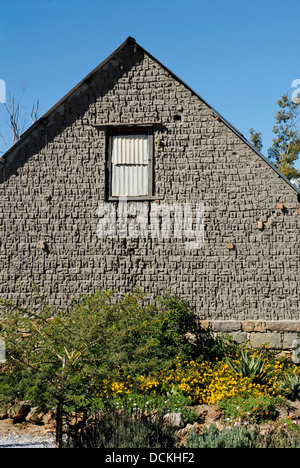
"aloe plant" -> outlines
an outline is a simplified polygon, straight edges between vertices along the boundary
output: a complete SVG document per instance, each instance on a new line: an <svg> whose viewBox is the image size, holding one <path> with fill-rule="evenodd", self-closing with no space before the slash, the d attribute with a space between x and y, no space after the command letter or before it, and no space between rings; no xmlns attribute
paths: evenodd
<svg viewBox="0 0 300 468"><path fill-rule="evenodd" d="M253 354L251 358L249 357L247 352L242 349L241 352L241 359L239 363L236 362L229 358L225 359L229 367L233 372L245 377L251 378L254 382L262 384L266 382L268 375L268 371L265 367L265 362L264 362L261 354L257 357Z"/></svg>
<svg viewBox="0 0 300 468"><path fill-rule="evenodd" d="M295 375L288 375L284 380L280 381L279 386L280 384L280 389L283 391L287 398L288 398L293 401L294 401L300 398L300 380L299 376Z"/></svg>

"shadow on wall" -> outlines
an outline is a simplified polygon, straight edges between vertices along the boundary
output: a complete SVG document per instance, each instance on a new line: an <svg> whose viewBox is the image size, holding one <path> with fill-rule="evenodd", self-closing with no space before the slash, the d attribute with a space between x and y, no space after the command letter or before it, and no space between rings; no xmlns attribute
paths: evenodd
<svg viewBox="0 0 300 468"><path fill-rule="evenodd" d="M88 109L95 105L98 99L102 98L109 93L120 79L128 74L129 71L143 60L144 54L142 50L133 51L133 47L129 46L111 55L90 74L27 130L16 144L6 152L0 160L0 185L9 180L11 176L18 176L18 171L33 155L37 154L68 127L72 126L77 119L83 118ZM88 98L80 99L80 93L84 93ZM92 135L93 129L91 126L86 131ZM94 119L97 118L95 109Z"/></svg>

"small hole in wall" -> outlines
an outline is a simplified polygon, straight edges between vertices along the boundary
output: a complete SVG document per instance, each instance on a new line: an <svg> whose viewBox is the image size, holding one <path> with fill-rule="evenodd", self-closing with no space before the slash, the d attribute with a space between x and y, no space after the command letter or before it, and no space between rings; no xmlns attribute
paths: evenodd
<svg viewBox="0 0 300 468"><path fill-rule="evenodd" d="M181 115L176 114L175 116L174 114L174 121L181 121Z"/></svg>

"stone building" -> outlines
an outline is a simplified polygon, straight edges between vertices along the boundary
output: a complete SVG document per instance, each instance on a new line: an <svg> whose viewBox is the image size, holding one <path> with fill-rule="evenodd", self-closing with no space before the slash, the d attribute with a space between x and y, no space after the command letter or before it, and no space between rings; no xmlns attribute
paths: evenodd
<svg viewBox="0 0 300 468"><path fill-rule="evenodd" d="M29 303L34 283L50 302L61 308L80 293L90 293L99 289L115 289L121 293L131 291L136 285L154 296L166 289L188 300L204 323L216 331L225 330L234 333L239 341L250 336L259 341L264 331L277 348L287 348L300 330L299 313L299 256L300 192L223 117L155 58L129 37L124 43L23 134L19 141L5 154L0 163L0 262L0 298L11 297L21 303Z"/></svg>

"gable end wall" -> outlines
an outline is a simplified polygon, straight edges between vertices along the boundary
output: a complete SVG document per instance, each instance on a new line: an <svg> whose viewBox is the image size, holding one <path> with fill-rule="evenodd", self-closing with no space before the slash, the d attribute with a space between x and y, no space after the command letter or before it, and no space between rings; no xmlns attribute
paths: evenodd
<svg viewBox="0 0 300 468"><path fill-rule="evenodd" d="M1 193L0 254L0 297L11 297L20 302L28 302L34 283L49 301L60 308L80 293L90 293L98 289L115 289L120 293L129 292L135 285L154 295L160 294L166 289L188 300L202 320L219 321L238 320L297 321L299 316L299 235L298 194L240 138L221 121L216 119L211 109L142 49L129 43L82 85L9 154L8 163L0 168ZM148 123L154 121L154 174L155 194L160 203L204 203L204 244L200 249L187 251L183 240L142 238L116 239L100 239L96 234L99 204L105 201L105 181L106 147L105 129L94 125ZM150 210L154 201L144 201L145 206ZM258 222L263 222L263 230L258 229ZM285 210L277 208L281 201ZM111 202L117 209L119 203ZM174 120L176 114L182 120Z"/></svg>

